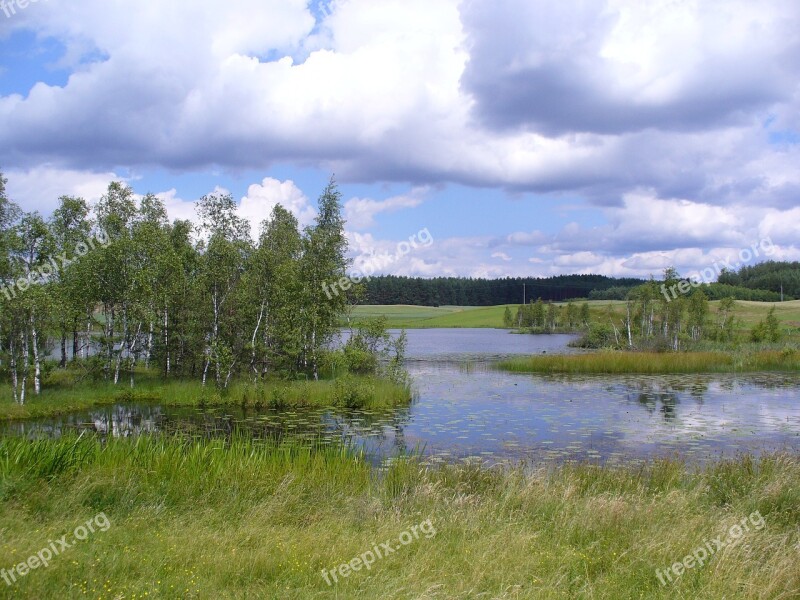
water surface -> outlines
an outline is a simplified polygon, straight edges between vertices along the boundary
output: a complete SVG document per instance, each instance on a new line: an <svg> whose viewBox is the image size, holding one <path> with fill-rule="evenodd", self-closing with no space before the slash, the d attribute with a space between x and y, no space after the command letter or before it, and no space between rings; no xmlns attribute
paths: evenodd
<svg viewBox="0 0 800 600"><path fill-rule="evenodd" d="M417 397L412 406L386 411L345 411L330 409L279 411L247 411L229 408L192 409L143 404L118 405L57 418L3 425L5 433L58 436L68 431L85 430L105 435L128 436L160 431L180 431L190 435L226 435L240 429L257 438L291 436L307 439L346 440L364 447L375 461L413 450L422 451L431 461L479 459L489 463L523 460L532 464L564 461L629 462L664 456L678 456L695 463L742 453L800 449L800 376L795 374L633 375L548 376L504 373L494 369L491 363L501 357L570 351L566 345L572 336L515 335L499 329L409 330L408 365Z"/></svg>

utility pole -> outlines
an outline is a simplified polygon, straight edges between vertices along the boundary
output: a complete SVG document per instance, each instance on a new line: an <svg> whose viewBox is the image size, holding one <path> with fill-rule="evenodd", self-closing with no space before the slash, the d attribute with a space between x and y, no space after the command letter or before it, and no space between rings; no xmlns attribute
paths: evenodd
<svg viewBox="0 0 800 600"><path fill-rule="evenodd" d="M523 283L523 306L525 306L526 302L526 285L527 284Z"/></svg>

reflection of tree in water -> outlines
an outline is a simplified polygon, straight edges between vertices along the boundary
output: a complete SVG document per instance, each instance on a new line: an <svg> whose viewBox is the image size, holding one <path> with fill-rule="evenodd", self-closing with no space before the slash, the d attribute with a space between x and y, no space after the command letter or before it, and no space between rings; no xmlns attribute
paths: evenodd
<svg viewBox="0 0 800 600"><path fill-rule="evenodd" d="M331 412L326 415L326 422L328 426L328 434L332 434L340 438L344 441L352 441L360 437L369 442L369 446L382 448L389 442L397 453L404 453L408 450L405 435L405 430L411 419L411 414L409 408L397 408L385 410L365 412L359 411L343 411Z"/></svg>
<svg viewBox="0 0 800 600"><path fill-rule="evenodd" d="M69 433L91 433L104 437L128 437L160 432L195 437L223 439L245 436L255 439L280 441L286 439L326 443L349 443L363 440L381 446L388 443L400 452L406 451L405 428L410 420L409 408L364 411L352 410L310 409L257 411L229 407L204 409L171 408L154 405L121 405L34 422L13 422L3 426L3 430L13 435L57 438Z"/></svg>
<svg viewBox="0 0 800 600"><path fill-rule="evenodd" d="M669 421L674 420L677 415L677 406L680 402L679 396L675 393L667 392L641 392L636 395L637 402L648 410L648 412L653 413L658 409L663 415L665 420Z"/></svg>
<svg viewBox="0 0 800 600"><path fill-rule="evenodd" d="M662 413L663 417L667 422L675 419L677 415L677 407L681 399L679 394L689 388L693 397L701 403L703 399L703 394L708 391L690 387L682 383L677 385L673 382L661 380L642 379L627 384L628 390L626 394L629 401L634 398L636 402L647 410L651 414L658 410ZM694 394L700 391L700 399Z"/></svg>
<svg viewBox="0 0 800 600"><path fill-rule="evenodd" d="M160 424L162 415L160 407L148 407L115 405L110 411L94 411L90 413L90 422L84 425L83 429L87 429L104 436L119 437L137 436L147 433L154 433L160 430Z"/></svg>
<svg viewBox="0 0 800 600"><path fill-rule="evenodd" d="M125 437L157 432L161 427L161 408L156 406L116 405L111 408L49 418L27 423L12 423L6 430L11 433L31 438L47 437L52 438L59 438L65 435L77 433L92 433L102 436Z"/></svg>

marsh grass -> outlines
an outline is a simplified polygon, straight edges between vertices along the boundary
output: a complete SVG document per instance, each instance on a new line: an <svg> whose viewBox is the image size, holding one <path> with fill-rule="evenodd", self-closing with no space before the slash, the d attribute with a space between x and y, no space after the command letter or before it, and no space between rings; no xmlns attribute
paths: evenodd
<svg viewBox="0 0 800 600"><path fill-rule="evenodd" d="M10 590L1 582L0 596L20 598L80 597L107 598L379 598L795 598L800 587L797 544L800 539L800 462L796 456L745 457L696 470L668 459L636 467L565 466L546 470L494 470L452 465L430 470L414 459L394 461L381 476L351 449L275 443L140 437L103 443L93 438L31 441L0 439L0 567L8 568L103 510L113 526L68 550L47 568L31 572ZM661 587L655 574L758 509L767 527L747 534L742 544L719 553L708 565L688 571L673 586ZM431 539L423 538L329 588L320 571L342 564L428 518L438 533Z"/></svg>
<svg viewBox="0 0 800 600"><path fill-rule="evenodd" d="M0 392L0 419L21 419L53 416L121 402L151 402L169 406L213 406L234 405L259 409L276 408L337 406L351 408L383 408L406 405L413 399L410 388L384 379L348 376L334 380L306 381L271 381L259 384L236 382L226 391L217 390L212 384L205 388L197 381L166 381L155 378L144 378L134 389L103 383L83 383L72 386L62 386L51 389L45 388L39 397L30 395L24 406L13 403L9 386L3 386Z"/></svg>
<svg viewBox="0 0 800 600"><path fill-rule="evenodd" d="M627 373L646 374L702 373L752 372L759 371L800 371L800 352L793 350L751 351L744 349L733 352L698 352L664 353L608 351L571 355L549 355L510 359L499 362L496 367L509 372L532 373L557 373L622 374Z"/></svg>

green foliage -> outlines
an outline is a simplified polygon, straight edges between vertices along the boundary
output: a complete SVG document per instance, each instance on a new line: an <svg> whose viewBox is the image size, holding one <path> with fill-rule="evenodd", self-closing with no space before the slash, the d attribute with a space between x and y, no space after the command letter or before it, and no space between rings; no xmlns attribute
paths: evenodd
<svg viewBox="0 0 800 600"><path fill-rule="evenodd" d="M52 277L0 300L0 363L6 366L18 401L24 401L29 387L39 391L40 383L59 385L69 380L94 381L98 376L117 385L129 381L132 388L140 366L157 365L165 377L194 378L226 391L237 378L247 377L254 382L272 377L318 377L321 363L328 360L327 370L336 371L337 359L327 353L350 297L344 294L325 295L324 286L342 279L349 264L339 190L332 179L320 196L317 222L301 232L296 218L279 204L262 224L259 240L251 240L249 223L238 215L238 206L231 195L216 193L202 197L196 205L200 224L196 242L192 224L184 221L169 223L163 202L150 193L136 203L133 189L119 182L112 182L92 213L83 199L64 196L49 223L35 213L24 213L5 196L5 178L0 178L0 283L6 285L28 275L58 255L71 258ZM345 371L368 374L381 371L381 359L390 360L389 342L379 351L374 347L381 334L364 329L359 340L367 345L352 344L345 350ZM42 357L50 353L49 340L60 341L61 369L68 369L68 348L72 346L73 361L82 365L83 372L60 376L48 376ZM75 258L73 251L102 232L104 241Z"/></svg>
<svg viewBox="0 0 800 600"><path fill-rule="evenodd" d="M362 408L370 402L375 393L375 387L367 380L348 377L340 377L334 383L333 402L335 406L353 409L358 408Z"/></svg>
<svg viewBox="0 0 800 600"><path fill-rule="evenodd" d="M514 318L511 311L510 307L506 306L504 311L503 318L503 325L505 328L509 328L513 327L514 323Z"/></svg>
<svg viewBox="0 0 800 600"><path fill-rule="evenodd" d="M630 466L569 464L550 469L511 468L489 469L460 464L431 467L415 457L402 457L376 471L358 449L310 442L242 439L235 435L229 439L181 439L173 437L31 440L12 438L0 439L0 527L4 557L28 556L103 510L112 526L71 547L68 554L16 582L5 596L24 598L59 598L72 586L77 594L95 597L214 598L384 598L437 596L459 598L582 598L591 594L597 598L795 598L799 580L795 557L800 503L800 462L795 454L745 456L696 469L674 458ZM731 545L713 563L688 571L669 586L661 586L654 570L671 565L707 539L716 537L757 510L766 527L749 529L741 544ZM422 537L395 554L330 586L320 574L429 518L437 535ZM509 583L522 581L527 589L509 592Z"/></svg>
<svg viewBox="0 0 800 600"><path fill-rule="evenodd" d="M616 347L617 344L613 329L608 323L594 322L589 324L589 330L574 345L578 347L593 349L609 348Z"/></svg>
<svg viewBox="0 0 800 600"><path fill-rule="evenodd" d="M719 283L754 290L769 290L773 295L770 301L780 300L780 291L783 290L785 300L800 297L800 262L765 261L757 264L741 267L738 272L726 271L719 276ZM746 298L754 300L762 298Z"/></svg>
<svg viewBox="0 0 800 600"><path fill-rule="evenodd" d="M625 289L641 284L642 280L630 278L612 278L599 275L585 275L563 275L545 278L514 278L494 279L444 277L428 278L412 278L392 275L374 276L364 283L363 304L386 305L452 306L476 306L519 305L523 300L523 286L527 291L529 297L540 297L545 301L564 301L576 298L587 298L595 290L603 290L617 285Z"/></svg>
<svg viewBox="0 0 800 600"><path fill-rule="evenodd" d="M775 308L773 307L765 318L754 326L751 331L750 336L751 341L756 343L765 342L777 343L781 340L782 334L779 321L775 315Z"/></svg>

